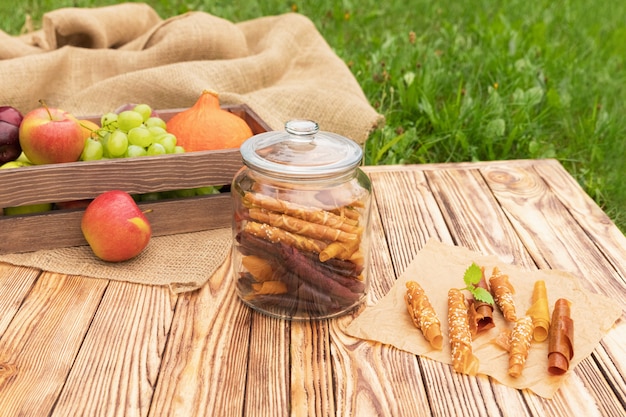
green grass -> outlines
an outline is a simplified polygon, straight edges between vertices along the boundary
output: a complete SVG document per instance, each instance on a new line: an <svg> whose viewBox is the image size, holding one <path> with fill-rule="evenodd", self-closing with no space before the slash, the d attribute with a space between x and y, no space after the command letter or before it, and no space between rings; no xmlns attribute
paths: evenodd
<svg viewBox="0 0 626 417"><path fill-rule="evenodd" d="M154 0L149 2L163 18L193 10L205 11L233 21L240 21L262 16L296 11L309 17L334 50L351 69L372 105L386 117L386 125L373 133L366 144L366 164L418 163L553 157L558 159L622 230L626 230L626 218L621 209L626 203L626 193L620 185L626 174L622 161L625 152L626 52L626 2L614 0L600 6L587 0L539 1L504 0L497 2L483 0L457 1L330 1L271 1L258 2ZM109 0L30 0L0 7L0 19L6 32L18 34L27 14L31 15L36 27L45 11L68 6L98 6L117 3Z"/></svg>

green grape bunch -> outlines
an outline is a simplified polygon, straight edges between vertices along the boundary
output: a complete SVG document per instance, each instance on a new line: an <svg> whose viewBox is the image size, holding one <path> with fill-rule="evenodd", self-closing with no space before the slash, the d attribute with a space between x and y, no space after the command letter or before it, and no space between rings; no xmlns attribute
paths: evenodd
<svg viewBox="0 0 626 417"><path fill-rule="evenodd" d="M87 161L115 158L123 158L181 153L185 152L184 148L177 144L176 136L167 131L166 122L155 114L149 104L138 104L131 107L123 106L121 111L107 112L101 116L100 127L93 136L86 140L80 160Z"/></svg>

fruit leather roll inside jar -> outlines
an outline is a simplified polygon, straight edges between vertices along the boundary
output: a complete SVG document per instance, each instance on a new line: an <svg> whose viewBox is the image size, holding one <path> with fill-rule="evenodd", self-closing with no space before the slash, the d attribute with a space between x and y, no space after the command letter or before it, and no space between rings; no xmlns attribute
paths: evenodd
<svg viewBox="0 0 626 417"><path fill-rule="evenodd" d="M333 133L320 131L316 122L306 120L293 120L286 123L285 131L261 133L247 140L240 148L244 165L234 178L231 189L234 207L233 230L233 268L237 292L241 300L252 308L272 316L288 319L318 319L334 317L354 309L364 300L369 288L368 268L370 239L370 227L371 183L366 174L359 168L363 155L361 147L354 141Z"/></svg>

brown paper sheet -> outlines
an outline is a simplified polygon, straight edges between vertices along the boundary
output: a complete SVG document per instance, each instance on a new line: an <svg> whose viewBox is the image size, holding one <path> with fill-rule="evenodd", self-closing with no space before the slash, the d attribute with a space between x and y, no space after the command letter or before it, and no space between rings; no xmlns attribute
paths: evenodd
<svg viewBox="0 0 626 417"><path fill-rule="evenodd" d="M473 351L480 361L479 374L487 375L508 386L519 389L528 388L543 398L551 398L578 363L590 355L602 338L622 314L621 308L615 301L604 296L592 293L582 287L578 279L569 273L555 270L543 270L527 271L503 262L494 256L486 256L461 247L453 247L431 239L418 254L387 295L374 306L369 306L347 327L346 332L352 336L388 344L423 357L451 364L447 320L447 294L449 287L465 288L463 278L465 270L474 262L485 267L488 277L494 266L498 266L503 273L508 274L516 291L514 298L519 316L523 316L531 304L533 286L536 280L545 280L551 312L558 297L572 301L571 312L574 323L574 355L568 372L562 376L551 376L547 371L548 342L533 342L522 376L516 379L508 376L508 353L491 342L503 330L512 328L512 324L505 321L498 308L494 312L495 328L481 333L473 339ZM405 283L409 280L415 280L423 287L441 321L445 347L441 351L433 350L420 331L412 323L403 299L406 289ZM588 314L592 307L594 314Z"/></svg>

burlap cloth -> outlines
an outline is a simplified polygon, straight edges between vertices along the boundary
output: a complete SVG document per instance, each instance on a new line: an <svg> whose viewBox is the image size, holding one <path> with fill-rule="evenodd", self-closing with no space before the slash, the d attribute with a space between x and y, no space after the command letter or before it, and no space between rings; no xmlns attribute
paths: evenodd
<svg viewBox="0 0 626 417"><path fill-rule="evenodd" d="M146 103L157 109L189 108L205 88L218 91L222 104L246 104L274 130L282 130L286 121L293 118L308 118L318 122L321 130L332 131L362 143L383 118L371 106L350 70L332 50L310 20L298 13L264 17L236 24L204 12L192 12L164 20L147 4L127 3L107 7L88 9L68 8L51 11L44 16L41 30L16 38L0 31L0 104L13 106L24 112L39 106L38 99L44 99L50 106L62 108L76 115L93 115L110 111L125 103ZM39 267L47 270L160 285L169 285L176 291L192 290L202 285L227 257L230 240L229 230L222 230L153 238L147 251L137 259L117 265L98 262L85 247L0 256L0 261Z"/></svg>

